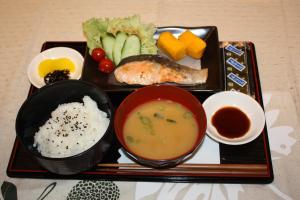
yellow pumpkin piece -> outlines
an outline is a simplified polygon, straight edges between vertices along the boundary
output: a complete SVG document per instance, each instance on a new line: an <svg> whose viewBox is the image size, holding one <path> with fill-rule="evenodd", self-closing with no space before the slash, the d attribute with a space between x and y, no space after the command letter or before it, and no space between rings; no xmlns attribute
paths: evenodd
<svg viewBox="0 0 300 200"><path fill-rule="evenodd" d="M180 41L171 34L173 33L168 32L164 32L159 35L159 36L157 44L160 49L165 53L169 55L171 58L177 61L181 59L186 55L186 51L184 43Z"/></svg>
<svg viewBox="0 0 300 200"><path fill-rule="evenodd" d="M193 58L197 59L201 58L205 50L206 46L206 42L191 32L192 31L187 30L180 35L178 39L186 45L186 53Z"/></svg>

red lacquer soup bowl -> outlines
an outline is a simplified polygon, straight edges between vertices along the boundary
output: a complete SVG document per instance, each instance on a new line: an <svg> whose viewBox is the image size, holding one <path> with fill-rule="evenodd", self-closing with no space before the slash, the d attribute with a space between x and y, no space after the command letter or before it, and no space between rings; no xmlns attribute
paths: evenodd
<svg viewBox="0 0 300 200"><path fill-rule="evenodd" d="M173 167L185 161L193 156L201 145L205 135L207 123L206 116L205 112L199 100L189 92L181 88L169 85L151 85L153 86L148 86L138 89L127 96L119 106L115 112L114 125L115 132L118 140L122 146L122 149L127 156L134 161L148 167L159 168L168 168ZM195 142L184 152L172 157L155 159L133 152L126 143L124 133L124 127L129 115L139 106L144 104L156 100L166 100L180 104L188 110L192 114L194 121L198 128L196 130L197 133ZM158 150L164 151L164 148ZM173 147L176 149L176 146Z"/></svg>

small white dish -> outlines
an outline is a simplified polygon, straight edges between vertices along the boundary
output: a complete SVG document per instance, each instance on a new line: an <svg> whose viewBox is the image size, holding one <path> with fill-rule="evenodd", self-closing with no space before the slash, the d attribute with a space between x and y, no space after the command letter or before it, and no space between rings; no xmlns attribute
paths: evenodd
<svg viewBox="0 0 300 200"><path fill-rule="evenodd" d="M239 145L248 143L252 141L258 137L261 133L265 125L265 117L264 112L262 108L258 102L251 97L245 94L239 92L233 91L226 91L220 92L212 95L204 101L203 106L206 113L207 119L207 134L213 139L221 143L232 145ZM250 127L246 134L241 137L235 138L228 138L223 136L219 134L217 130L212 123L212 118L215 113L220 109L225 107L235 107L241 110L245 114L246 114L250 121Z"/></svg>
<svg viewBox="0 0 300 200"><path fill-rule="evenodd" d="M44 78L39 75L38 71L38 67L40 63L44 60L48 59L67 58L71 60L74 63L75 67L75 71L71 73L70 74L70 79L80 79L82 73L83 63L83 56L77 51L73 49L65 47L54 47L56 48L51 48L40 53L32 60L28 67L27 72L28 77L30 81L35 87L40 88L45 85Z"/></svg>

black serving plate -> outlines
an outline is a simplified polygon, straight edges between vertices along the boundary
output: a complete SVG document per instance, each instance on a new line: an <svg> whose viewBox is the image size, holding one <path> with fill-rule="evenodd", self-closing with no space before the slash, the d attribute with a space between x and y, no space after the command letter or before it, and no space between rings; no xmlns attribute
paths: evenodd
<svg viewBox="0 0 300 200"><path fill-rule="evenodd" d="M175 35L178 35L188 29L190 30L199 37L206 41L207 45L205 52L203 56L199 62L199 67L201 61L201 68L208 68L208 78L205 84L186 85L172 84L183 88L190 91L208 91L215 92L224 90L224 70L221 66L221 62L219 49L219 45L218 32L216 26L196 27L187 27L171 26L169 27L158 27L154 37L156 40L161 32L168 31ZM131 91L143 86L140 85L130 85L123 83L118 82L115 78L114 73L106 74L99 71L97 62L94 61L86 50L83 73L82 76L82 80L90 81L96 84L100 87L106 91Z"/></svg>
<svg viewBox="0 0 300 200"><path fill-rule="evenodd" d="M220 163L216 164L206 163L183 163L173 168L161 170L148 168L134 163L117 163L120 156L119 152L121 147L116 138L114 137L109 151L100 163L90 170L74 175L66 176L51 173L43 168L29 152L24 147L17 137L15 141L7 168L7 173L8 177L23 178L67 179L101 179L123 181L150 181L187 182L202 182L225 183L269 183L273 181L273 172L267 130L266 126L260 136L250 143L243 145L231 145L219 144L219 151ZM221 67L220 71L226 72L223 76L226 87L224 90L239 90L250 95L255 98L263 108L262 95L254 45L250 42L241 42L237 43L231 42L221 42L219 47ZM237 46L244 51L244 56L234 59L241 61L243 57L247 68L246 72L240 73L225 63L228 57L233 55L224 49L227 44L232 44ZM42 48L42 51L52 47L63 46L73 48L79 51L83 56L86 52L86 42L45 42ZM113 91L106 91L114 107L117 107L122 101L132 91L117 90ZM245 87L236 87L228 78L228 74L233 72L248 81ZM190 91L201 103L214 92L210 91ZM32 95L38 89L31 85L28 96ZM88 81L94 82L92 79Z"/></svg>

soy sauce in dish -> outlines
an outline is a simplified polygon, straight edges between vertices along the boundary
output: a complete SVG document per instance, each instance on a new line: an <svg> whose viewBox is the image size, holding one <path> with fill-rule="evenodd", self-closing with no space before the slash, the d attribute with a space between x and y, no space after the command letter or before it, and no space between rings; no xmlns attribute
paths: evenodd
<svg viewBox="0 0 300 200"><path fill-rule="evenodd" d="M246 134L250 127L250 121L246 114L244 112L237 108L228 106L229 107L224 107L220 109L214 114L212 118L212 122L213 126L217 129L218 133L223 136L230 139L237 138L244 136Z"/></svg>

